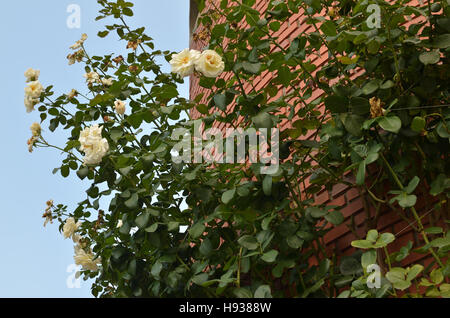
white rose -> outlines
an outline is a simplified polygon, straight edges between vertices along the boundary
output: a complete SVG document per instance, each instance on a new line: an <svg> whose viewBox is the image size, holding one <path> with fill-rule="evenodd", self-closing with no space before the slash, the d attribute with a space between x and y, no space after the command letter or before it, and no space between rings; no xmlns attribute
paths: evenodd
<svg viewBox="0 0 450 318"><path fill-rule="evenodd" d="M70 49L76 50L76 49L80 48L83 43L84 45L84 41L85 42L87 38L87 34L82 34L82 35L81 39L76 42L76 43L71 46L70 45Z"/></svg>
<svg viewBox="0 0 450 318"><path fill-rule="evenodd" d="M67 219L66 222L63 227L63 235L65 239L66 239L72 236L75 232L81 225L81 223L79 220L76 224L74 218L71 217Z"/></svg>
<svg viewBox="0 0 450 318"><path fill-rule="evenodd" d="M73 234L72 237L73 242L78 244L80 242L81 236L77 234Z"/></svg>
<svg viewBox="0 0 450 318"><path fill-rule="evenodd" d="M25 89L25 94L27 97L34 98L39 98L43 91L43 87L39 81L33 81L28 83Z"/></svg>
<svg viewBox="0 0 450 318"><path fill-rule="evenodd" d="M33 136L35 137L39 137L41 134L41 127L39 123L36 122L32 124L30 128L31 131Z"/></svg>
<svg viewBox="0 0 450 318"><path fill-rule="evenodd" d="M108 79L103 78L102 77L101 82L104 86L109 86L113 85L113 80L112 78L108 78Z"/></svg>
<svg viewBox="0 0 450 318"><path fill-rule="evenodd" d="M98 270L98 266L101 262L101 261L100 257L94 260L94 256L92 252L88 252L88 253L78 245L76 246L75 247L75 253L74 260L76 265L81 265L84 271L85 270L96 271Z"/></svg>
<svg viewBox="0 0 450 318"><path fill-rule="evenodd" d="M70 94L67 94L68 99L71 99L77 96L78 94L78 92L74 89L73 89L68 93Z"/></svg>
<svg viewBox="0 0 450 318"><path fill-rule="evenodd" d="M100 163L105 155L109 150L109 145L106 139L102 137L101 133L103 128L97 125L85 128L80 134L79 141L81 145L79 149L85 153L84 162L85 165L95 165Z"/></svg>
<svg viewBox="0 0 450 318"><path fill-rule="evenodd" d="M29 68L24 74L26 78L26 82L28 82L37 81L39 77L40 73L40 71L39 70L35 70L31 68Z"/></svg>
<svg viewBox="0 0 450 318"><path fill-rule="evenodd" d="M172 68L172 73L177 73L181 78L186 77L191 75L194 71L194 66L196 61L200 56L200 52L195 50L184 49L183 51L177 54L173 54L171 59L169 63L171 64Z"/></svg>
<svg viewBox="0 0 450 318"><path fill-rule="evenodd" d="M34 106L39 103L39 100L34 98L28 97L30 96L25 96L24 103L24 104L26 108L27 113L29 113L33 111L34 110Z"/></svg>
<svg viewBox="0 0 450 318"><path fill-rule="evenodd" d="M99 74L95 72L90 72L88 73L87 73L83 76L85 77L87 82L91 84L95 82L98 82L99 80Z"/></svg>
<svg viewBox="0 0 450 318"><path fill-rule="evenodd" d="M116 100L114 104L115 105L115 109L118 114L123 115L125 113L126 109L126 103L120 100Z"/></svg>
<svg viewBox="0 0 450 318"><path fill-rule="evenodd" d="M204 50L195 63L195 67L197 71L201 72L204 76L213 78L216 77L222 73L225 67L224 63L221 56L216 52L212 50Z"/></svg>
<svg viewBox="0 0 450 318"><path fill-rule="evenodd" d="M123 224L123 221L121 220L119 220L117 225L116 228L120 228Z"/></svg>

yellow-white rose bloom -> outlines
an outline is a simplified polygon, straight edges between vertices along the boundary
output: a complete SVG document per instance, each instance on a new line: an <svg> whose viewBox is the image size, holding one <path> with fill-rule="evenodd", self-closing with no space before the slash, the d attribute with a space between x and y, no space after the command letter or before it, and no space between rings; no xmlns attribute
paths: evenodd
<svg viewBox="0 0 450 318"><path fill-rule="evenodd" d="M101 262L101 261L100 257L94 260L94 256L91 252L87 252L78 245L76 245L75 248L75 253L74 260L76 265L81 265L84 271L85 270L96 271L98 270L98 266Z"/></svg>
<svg viewBox="0 0 450 318"><path fill-rule="evenodd" d="M35 70L31 68L29 68L24 74L26 78L26 82L29 83L27 82L37 81L39 77L40 73L40 71L39 70Z"/></svg>
<svg viewBox="0 0 450 318"><path fill-rule="evenodd" d="M99 127L96 123L96 125L89 127L85 128L80 134L79 141L81 145L79 149L85 153L84 162L85 165L95 165L100 163L105 155L109 150L109 145L106 139L102 137L102 131L103 127Z"/></svg>
<svg viewBox="0 0 450 318"><path fill-rule="evenodd" d="M78 92L74 89L73 89L68 93L70 94L67 94L68 99L71 99L77 96L78 94Z"/></svg>
<svg viewBox="0 0 450 318"><path fill-rule="evenodd" d="M39 98L42 93L44 88L43 88L42 84L38 81L31 81L33 82L29 82L25 88L25 93L26 97L33 98Z"/></svg>
<svg viewBox="0 0 450 318"><path fill-rule="evenodd" d="M99 81L100 78L98 73L94 72L91 72L87 73L83 76L85 77L87 82L91 84Z"/></svg>
<svg viewBox="0 0 450 318"><path fill-rule="evenodd" d="M71 46L70 45L70 49L74 49L73 50L80 48L82 44L86 41L87 37L88 37L87 34L82 34L81 39L76 42L76 43Z"/></svg>
<svg viewBox="0 0 450 318"><path fill-rule="evenodd" d="M126 109L126 103L120 100L116 100L114 104L115 105L115 109L118 114L123 115L125 113Z"/></svg>
<svg viewBox="0 0 450 318"><path fill-rule="evenodd" d="M111 78L106 78L108 79L103 78L102 77L101 82L104 86L112 86L113 84L113 79Z"/></svg>
<svg viewBox="0 0 450 318"><path fill-rule="evenodd" d="M218 53L213 50L205 50L195 62L195 66L196 70L200 72L207 77L214 78L218 76L224 71L225 65L221 57Z"/></svg>
<svg viewBox="0 0 450 318"><path fill-rule="evenodd" d="M36 122L32 124L30 128L31 131L33 136L35 137L39 137L41 134L41 127L39 123Z"/></svg>
<svg viewBox="0 0 450 318"><path fill-rule="evenodd" d="M63 235L65 239L72 237L81 225L81 222L79 221L75 223L75 219L71 217L67 219L63 227Z"/></svg>
<svg viewBox="0 0 450 318"><path fill-rule="evenodd" d="M169 63L172 67L172 73L178 74L181 78L189 76L194 72L195 62L200 56L200 52L196 50L185 49L177 54L173 54L171 59Z"/></svg>
<svg viewBox="0 0 450 318"><path fill-rule="evenodd" d="M30 96L25 96L24 100L24 104L26 108L27 113L29 113L33 111L36 104L38 104L39 100L34 98L28 97Z"/></svg>

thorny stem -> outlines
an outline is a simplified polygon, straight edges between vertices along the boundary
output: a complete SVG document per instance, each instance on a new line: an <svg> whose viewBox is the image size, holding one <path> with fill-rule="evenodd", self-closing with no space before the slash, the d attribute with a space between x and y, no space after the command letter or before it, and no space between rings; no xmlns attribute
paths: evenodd
<svg viewBox="0 0 450 318"><path fill-rule="evenodd" d="M419 228L418 229L424 240L427 246L430 242L426 233L425 233L423 224L415 208L413 207L410 208L417 223ZM397 175L391 166L382 153L379 154L386 165L389 171L400 189L403 191L404 187ZM442 262L439 257L434 250L433 247L430 247L430 252L436 260L439 265L443 268L444 266Z"/></svg>

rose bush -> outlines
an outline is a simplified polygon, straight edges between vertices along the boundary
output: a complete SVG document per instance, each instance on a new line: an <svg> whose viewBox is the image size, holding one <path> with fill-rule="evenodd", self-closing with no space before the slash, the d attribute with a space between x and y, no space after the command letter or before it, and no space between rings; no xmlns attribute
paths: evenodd
<svg viewBox="0 0 450 318"><path fill-rule="evenodd" d="M449 252L450 242L446 223L426 228L415 206L418 198L430 198L429 209L448 223L449 166L448 157L450 131L448 52L450 47L449 4L442 0L424 6L409 5L407 1L376 1L382 13L381 29L372 29L367 25L369 1L272 1L262 15L252 7L256 1L212 1L205 11L204 1L199 1L199 32L193 37L208 39L209 43L202 53L187 49L180 53L154 51L154 44L143 28L131 29L125 19L133 15L131 2L98 0L101 7L98 19L113 17L119 21L97 34L103 38L114 32L124 43L128 53L92 57L86 48L87 35L70 48L77 51L68 56L69 64L84 63L86 87L55 98L52 85L45 88L38 82L39 71L28 71L25 104L28 113L38 105L41 123L48 122L48 131L69 130L71 136L64 146L50 145L35 126L29 147L52 147L68 155L54 172L66 177L71 173L92 181L85 198L74 211L68 212L66 206L49 201L44 216L46 223L57 219L65 236L75 241L75 262L83 266L84 277L96 278L91 290L96 297L384 297L420 284L428 290L407 295L448 296ZM176 130L193 127L196 119L191 117L193 109L200 113L203 130L221 122L229 126L272 128L287 120L292 125L280 134L280 166L276 174L261 175L261 163L246 164L173 163L171 151L178 142L171 137ZM422 246L406 246L392 255L386 248L396 239L394 234L368 231L367 236L353 242L353 247L365 250L349 258L339 258L327 249L323 237L331 228L345 222L339 207L314 204L314 195L323 188L329 189L342 183L360 190L376 210L386 207L399 212L422 238ZM284 46L274 34L282 23L301 9L312 28ZM177 84L190 74L200 77L200 84L208 93L188 99L179 96ZM387 264L380 289L368 288L368 264ZM403 269L398 263L412 253L425 253L433 261L427 269L418 264ZM309 59L323 46L327 47L328 60L318 67ZM252 86L253 80L265 71L274 75L267 85L259 89ZM155 59L163 55L174 73L164 73ZM421 16L419 22L405 26L407 16ZM348 169L355 174L354 182L343 177ZM325 93L315 99L311 97L314 89L320 89ZM376 220L368 219L369 229L377 227ZM282 88L286 92L281 98L273 99ZM110 204L102 207L99 199L106 199ZM223 72L232 73L227 79L218 75Z"/></svg>

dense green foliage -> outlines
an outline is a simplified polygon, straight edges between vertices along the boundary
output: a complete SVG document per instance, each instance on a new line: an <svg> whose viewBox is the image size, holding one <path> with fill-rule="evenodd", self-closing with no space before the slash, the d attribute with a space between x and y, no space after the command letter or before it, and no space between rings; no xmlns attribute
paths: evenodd
<svg viewBox="0 0 450 318"><path fill-rule="evenodd" d="M96 272L83 271L87 277L97 277L92 289L94 296L111 297L326 297L386 297L417 283L420 276L429 296L449 296L448 276L450 272L448 222L450 111L449 105L450 7L448 1L438 1L420 6L408 6L408 1L341 1L331 10L333 1L305 0L272 1L263 16L251 7L255 0L223 1L211 10L204 10L198 21L209 42L209 49L216 50L225 60L225 71L234 74L229 80L201 77L200 85L209 91L208 103L200 104L201 95L190 100L178 96L177 84L183 80L162 71L156 60L161 54L168 62L173 52L155 52L152 39L144 33L144 28L131 30L125 20L133 15L131 2L98 0L101 7L99 19L114 16L118 24L108 25L100 37L118 35L121 40L136 46L122 61L113 55L89 56L86 49L82 59L87 73L94 70L102 77L109 75L114 81L113 86L88 85L90 93L69 99L64 95L52 100L52 87L47 88L41 97L41 120L48 121L51 132L61 128L70 131L72 136L62 148L68 155L58 170L64 178L73 173L92 182L86 197L70 215L83 222L78 232L101 260L101 269ZM240 127L275 127L287 120L293 125L281 133L281 168L273 175L260 175L259 164L174 164L171 155L173 130L194 124L189 112L194 108L201 112L206 129L219 121L232 125L241 119ZM377 212L388 207L409 221L425 243L421 246L408 245L387 257L381 252L396 238L392 234L370 231L365 239L354 241L352 245L364 251L342 259L326 252L323 239L326 232L345 221L339 207L315 205L313 196L324 187L331 189L336 183L358 188ZM78 154L80 132L87 126L102 120L103 135L108 141L110 152L97 167L81 166ZM313 26L286 46L273 34L287 18L304 9L307 17L304 22ZM373 263L388 265L388 275L383 274L382 289L369 289L365 284L368 274L366 266ZM442 225L425 229L415 206L419 200L427 200L427 209L443 221ZM411 253L424 253L433 258L432 266L425 268L418 264L404 270L399 264ZM381 7L381 28L369 28L367 6L375 2ZM244 90L244 86L266 71L274 73L273 79L261 89ZM319 67L310 60L323 45L327 47L329 59ZM131 111L122 117L114 112L115 99L127 101ZM63 205L54 212L63 224L68 213ZM407 16L421 16L420 21L405 26ZM376 228L378 217L366 219L368 229ZM309 97L319 87L325 93L312 101ZM343 178L347 170L353 170L356 179ZM274 100L281 87L286 93ZM306 141L301 139L310 134L316 138ZM108 200L109 205L101 207L100 200ZM181 225L188 226L188 230L180 234ZM234 102L232 113L225 111ZM249 25L242 30L243 19Z"/></svg>

